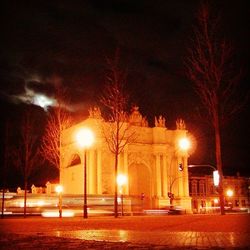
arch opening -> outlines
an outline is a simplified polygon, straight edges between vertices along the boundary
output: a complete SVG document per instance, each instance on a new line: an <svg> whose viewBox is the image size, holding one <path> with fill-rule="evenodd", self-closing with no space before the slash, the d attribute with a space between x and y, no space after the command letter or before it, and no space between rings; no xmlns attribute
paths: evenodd
<svg viewBox="0 0 250 250"><path fill-rule="evenodd" d="M133 164L129 166L129 195L133 198L134 202L134 203L139 203L142 209L149 208L151 207L151 188L152 184L151 183L150 172L148 168L148 167L143 164Z"/></svg>
<svg viewBox="0 0 250 250"><path fill-rule="evenodd" d="M69 167L75 166L81 164L81 159L79 155L77 154L73 154L75 155L72 155L71 159L68 165L66 166Z"/></svg>

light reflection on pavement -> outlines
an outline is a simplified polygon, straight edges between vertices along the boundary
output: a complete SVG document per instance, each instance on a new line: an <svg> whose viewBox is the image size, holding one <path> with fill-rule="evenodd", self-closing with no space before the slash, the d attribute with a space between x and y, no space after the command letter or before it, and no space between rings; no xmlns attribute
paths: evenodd
<svg viewBox="0 0 250 250"><path fill-rule="evenodd" d="M69 238L74 238L84 240L106 241L117 242L127 242L133 240L132 236L135 232L130 231L126 230L79 230L75 231L62 231L50 232L52 233L46 235L50 236L53 236Z"/></svg>
<svg viewBox="0 0 250 250"><path fill-rule="evenodd" d="M45 218L33 217L24 219L20 218L7 218L0 221L0 249L30 249L35 246L38 249L90 249L98 249L108 249L103 246L110 245L114 247L109 249L121 249L120 245L133 248L139 246L145 249L163 249L226 249L250 249L250 214L244 215L206 215L160 216L134 216L114 219L110 217L90 218L87 221L82 218ZM86 248L81 247L86 246Z"/></svg>
<svg viewBox="0 0 250 250"><path fill-rule="evenodd" d="M46 233L47 236L55 236L65 238L71 238L92 241L98 241L121 242L129 242L137 244L145 244L166 245L180 247L186 246L187 247L191 246L202 247L245 247L249 246L249 233L223 232L195 232L191 231L179 232L169 232L156 231L152 232L148 231L117 230L75 230L73 231L54 231Z"/></svg>

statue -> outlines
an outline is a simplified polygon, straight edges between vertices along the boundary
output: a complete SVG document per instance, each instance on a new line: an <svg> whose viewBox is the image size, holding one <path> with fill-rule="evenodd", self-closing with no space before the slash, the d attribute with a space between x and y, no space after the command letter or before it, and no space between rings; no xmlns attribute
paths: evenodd
<svg viewBox="0 0 250 250"><path fill-rule="evenodd" d="M147 127L148 125L148 123L145 117L142 117L141 113L139 111L139 107L137 106L133 106L131 110L131 113L129 117L129 122L134 125L139 126Z"/></svg>
<svg viewBox="0 0 250 250"><path fill-rule="evenodd" d="M99 107L94 107L92 108L91 108L87 111L89 111L89 118L100 119L102 119L101 112Z"/></svg>
<svg viewBox="0 0 250 250"><path fill-rule="evenodd" d="M162 117L162 115L160 115L158 121L158 126L161 127L165 127L165 119L166 118Z"/></svg>
<svg viewBox="0 0 250 250"><path fill-rule="evenodd" d="M179 118L179 119L176 120L176 129L179 130L185 130L186 128L186 126L184 120Z"/></svg>
<svg viewBox="0 0 250 250"><path fill-rule="evenodd" d="M166 120L161 114L157 120L157 117L155 117L155 127L159 127L166 128Z"/></svg>
<svg viewBox="0 0 250 250"><path fill-rule="evenodd" d="M155 118L155 127L158 127L158 121L156 115Z"/></svg>
<svg viewBox="0 0 250 250"><path fill-rule="evenodd" d="M148 127L148 122L146 118L147 117L143 117L141 123L142 127Z"/></svg>

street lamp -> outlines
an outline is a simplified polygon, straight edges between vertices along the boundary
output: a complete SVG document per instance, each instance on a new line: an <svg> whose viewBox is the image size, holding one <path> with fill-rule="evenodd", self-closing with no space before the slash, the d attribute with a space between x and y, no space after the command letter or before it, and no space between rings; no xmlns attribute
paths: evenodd
<svg viewBox="0 0 250 250"><path fill-rule="evenodd" d="M118 184L121 196L121 209L122 211L121 210L122 217L124 215L123 210L123 185L127 183L127 176L122 174L119 174L117 177L117 184Z"/></svg>
<svg viewBox="0 0 250 250"><path fill-rule="evenodd" d="M94 141L94 137L93 133L90 129L86 128L82 128L84 129L79 130L77 134L76 135L76 140L79 146L84 149L84 199L83 212L83 216L84 218L88 218L87 207L87 149L92 145Z"/></svg>
<svg viewBox="0 0 250 250"><path fill-rule="evenodd" d="M61 185L57 185L55 189L55 190L57 193L59 197L59 217L62 218L62 197L63 187Z"/></svg>
<svg viewBox="0 0 250 250"><path fill-rule="evenodd" d="M191 146L190 140L186 137L182 137L184 138L180 138L178 142L178 150L181 154L182 156L182 160L179 164L178 162L178 167L179 171L183 171L184 169L184 164L183 159L184 157L187 153Z"/></svg>
<svg viewBox="0 0 250 250"><path fill-rule="evenodd" d="M188 151L186 150L190 149L191 143L190 145L190 140L188 138L184 137L185 138L181 138L179 141L179 148L184 151Z"/></svg>
<svg viewBox="0 0 250 250"><path fill-rule="evenodd" d="M234 193L232 189L228 189L226 192L226 194L228 197L229 203L228 201L229 204L227 205L230 205L231 209L233 205L231 199L231 197L232 197Z"/></svg>
<svg viewBox="0 0 250 250"><path fill-rule="evenodd" d="M218 170L214 170L213 173L213 178L214 186L218 187L219 186L220 178Z"/></svg>
<svg viewBox="0 0 250 250"><path fill-rule="evenodd" d="M233 190L229 189L228 189L226 193L228 197L232 197L233 195Z"/></svg>
<svg viewBox="0 0 250 250"><path fill-rule="evenodd" d="M214 198L214 204L216 204L216 206L219 202L218 198Z"/></svg>
<svg viewBox="0 0 250 250"><path fill-rule="evenodd" d="M121 211L122 216L124 215L123 210L123 187L125 183L126 185L127 181L127 176L122 174L119 174L117 177L117 183L119 187L119 189L121 196L121 207L122 213Z"/></svg>

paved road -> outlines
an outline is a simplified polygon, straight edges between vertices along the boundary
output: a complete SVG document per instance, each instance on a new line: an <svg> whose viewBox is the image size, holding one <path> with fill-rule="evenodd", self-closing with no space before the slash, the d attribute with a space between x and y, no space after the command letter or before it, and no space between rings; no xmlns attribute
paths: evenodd
<svg viewBox="0 0 250 250"><path fill-rule="evenodd" d="M86 249L177 249L250 249L250 213L243 215L194 215L172 216L133 216L114 219L113 217L93 218L86 219L80 218L47 219L38 217L34 218L18 219L13 218L0 220L0 249Z"/></svg>

